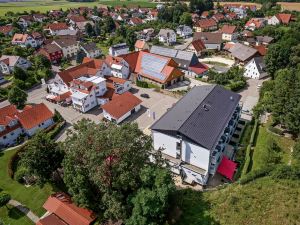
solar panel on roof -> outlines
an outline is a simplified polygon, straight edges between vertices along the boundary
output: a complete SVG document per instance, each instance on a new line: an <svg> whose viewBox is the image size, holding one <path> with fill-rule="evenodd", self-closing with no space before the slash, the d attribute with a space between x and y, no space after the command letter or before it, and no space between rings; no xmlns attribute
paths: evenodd
<svg viewBox="0 0 300 225"><path fill-rule="evenodd" d="M152 53L165 56L170 57L176 57L177 51L178 50L167 48L156 46L152 46L151 50L149 51Z"/></svg>
<svg viewBox="0 0 300 225"><path fill-rule="evenodd" d="M144 69L143 68L142 72L151 76L160 80L164 80L164 75L162 73L150 70Z"/></svg>
<svg viewBox="0 0 300 225"><path fill-rule="evenodd" d="M142 56L142 60L141 65L142 69L150 70L158 72L161 72L165 66L167 62L167 59L164 59L156 57L152 55L147 55L149 54Z"/></svg>

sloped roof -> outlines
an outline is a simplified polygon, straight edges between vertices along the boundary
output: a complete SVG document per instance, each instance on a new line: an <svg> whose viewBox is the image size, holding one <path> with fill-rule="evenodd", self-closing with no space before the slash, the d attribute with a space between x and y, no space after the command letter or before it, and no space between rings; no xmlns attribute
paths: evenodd
<svg viewBox="0 0 300 225"><path fill-rule="evenodd" d="M135 48L142 49L143 49L146 43L146 41L142 40L137 40L135 44Z"/></svg>
<svg viewBox="0 0 300 225"><path fill-rule="evenodd" d="M54 53L62 50L56 45L54 44L47 44L43 46L42 49L43 49L48 53Z"/></svg>
<svg viewBox="0 0 300 225"><path fill-rule="evenodd" d="M13 105L10 105L6 106L2 108L0 108L0 125L7 126L11 120L15 119L15 115L19 114L18 113L18 112L17 108Z"/></svg>
<svg viewBox="0 0 300 225"><path fill-rule="evenodd" d="M284 24L289 24L290 20L291 22L292 14L291 14L280 13L276 15L277 19L278 17L280 21Z"/></svg>
<svg viewBox="0 0 300 225"><path fill-rule="evenodd" d="M133 109L141 103L142 101L138 98L129 92L126 92L113 99L109 102L103 105L102 108L104 110L116 119L118 119Z"/></svg>
<svg viewBox="0 0 300 225"><path fill-rule="evenodd" d="M48 25L47 28L52 30L55 31L61 30L65 30L69 29L68 25L66 23L60 22L58 23L53 23Z"/></svg>
<svg viewBox="0 0 300 225"><path fill-rule="evenodd" d="M88 52L93 52L98 49L95 43L93 42L88 42L90 43L82 44L81 47L83 48Z"/></svg>
<svg viewBox="0 0 300 225"><path fill-rule="evenodd" d="M3 25L5 26L0 26L0 33L4 33L5 34L11 32L13 30L13 26L11 25Z"/></svg>
<svg viewBox="0 0 300 225"><path fill-rule="evenodd" d="M14 34L12 41L13 42L18 42L25 43L28 37L28 34L21 34L15 33L17 34Z"/></svg>
<svg viewBox="0 0 300 225"><path fill-rule="evenodd" d="M222 34L220 33L204 32L195 32L194 35L193 40L197 40L201 39L205 44L221 44L222 42Z"/></svg>
<svg viewBox="0 0 300 225"><path fill-rule="evenodd" d="M188 139L207 149L213 149L217 143L225 128L232 116L238 103L239 103L241 96L218 85L204 85L202 86L195 86L156 122L152 125L151 129L161 132L174 132L175 134L179 134Z"/></svg>
<svg viewBox="0 0 300 225"><path fill-rule="evenodd" d="M76 23L79 22L83 22L88 21L83 17L85 16L77 15L73 15L69 17L69 19Z"/></svg>
<svg viewBox="0 0 300 225"><path fill-rule="evenodd" d="M230 25L225 24L225 26L224 24L220 31L221 33L232 34L236 32L237 28L236 26Z"/></svg>
<svg viewBox="0 0 300 225"><path fill-rule="evenodd" d="M196 40L194 40L190 43L194 48L197 52L204 50L206 48L204 42L200 39Z"/></svg>
<svg viewBox="0 0 300 225"><path fill-rule="evenodd" d="M68 225L68 224L64 222L64 221L54 214L53 213L47 216L42 219L41 219L35 224L38 225Z"/></svg>
<svg viewBox="0 0 300 225"><path fill-rule="evenodd" d="M52 43L55 43L61 47L66 47L74 45L77 45L77 40L73 38L64 38L62 37L58 39L54 39Z"/></svg>
<svg viewBox="0 0 300 225"><path fill-rule="evenodd" d="M242 45L244 44L236 43L233 47L228 50L231 52L231 55L241 61L245 61L249 59L255 55L258 51L255 49L248 46Z"/></svg>
<svg viewBox="0 0 300 225"><path fill-rule="evenodd" d="M194 26L204 28L204 29L209 28L215 26L217 26L217 24L215 20L210 18L211 19L201 19L196 22Z"/></svg>
<svg viewBox="0 0 300 225"><path fill-rule="evenodd" d="M11 67L15 66L16 62L19 60L20 56L16 56L2 55L0 58L0 63L1 61L3 62L7 65Z"/></svg>
<svg viewBox="0 0 300 225"><path fill-rule="evenodd" d="M261 56L265 56L267 53L267 48L266 47L262 45L257 45L259 46L254 46L255 50L256 48L257 50Z"/></svg>
<svg viewBox="0 0 300 225"><path fill-rule="evenodd" d="M21 124L25 129L29 129L33 128L37 126L43 122L53 117L54 115L43 102L40 104L34 105L30 107L18 114L18 117Z"/></svg>
<svg viewBox="0 0 300 225"><path fill-rule="evenodd" d="M138 25L138 24L142 24L143 23L142 19L141 19L138 17L132 17L130 20L132 23Z"/></svg>
<svg viewBox="0 0 300 225"><path fill-rule="evenodd" d="M88 225L92 223L96 218L95 214L90 210L76 206L68 195L64 193L55 193L50 196L44 204L43 207L48 211L54 214L68 224L77 225Z"/></svg>

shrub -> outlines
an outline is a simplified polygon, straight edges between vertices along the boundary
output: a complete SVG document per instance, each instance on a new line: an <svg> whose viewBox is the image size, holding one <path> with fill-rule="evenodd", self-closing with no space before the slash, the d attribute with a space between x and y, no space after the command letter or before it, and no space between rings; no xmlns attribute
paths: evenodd
<svg viewBox="0 0 300 225"><path fill-rule="evenodd" d="M11 157L8 163L8 173L10 177L11 178L13 179L14 178L14 174L17 167L18 161L19 163L20 158L19 154L26 149L25 148L25 147L27 143L19 147L16 151Z"/></svg>
<svg viewBox="0 0 300 225"><path fill-rule="evenodd" d="M149 88L149 86L147 82L137 80L136 83L137 86L140 87L145 88Z"/></svg>
<svg viewBox="0 0 300 225"><path fill-rule="evenodd" d="M23 183L24 181L23 177L24 178L27 174L28 176L28 170L24 167L19 168L16 172L14 178L15 176L15 181L16 179L19 183Z"/></svg>
<svg viewBox="0 0 300 225"><path fill-rule="evenodd" d="M7 204L11 199L11 198L10 194L9 194L5 192L1 192L0 195L0 207L1 207Z"/></svg>
<svg viewBox="0 0 300 225"><path fill-rule="evenodd" d="M258 178L266 176L270 174L270 173L273 169L273 168L271 165L270 167L266 167L262 169L252 171L247 174L239 180L239 183L242 184L242 185L252 181Z"/></svg>
<svg viewBox="0 0 300 225"><path fill-rule="evenodd" d="M242 177L246 175L248 173L251 161L251 145L248 145L246 151L245 157L245 161L242 172Z"/></svg>
<svg viewBox="0 0 300 225"><path fill-rule="evenodd" d="M272 178L277 179L287 179L296 180L300 178L300 173L299 168L293 167L294 166L284 165L279 165L272 171L271 176Z"/></svg>

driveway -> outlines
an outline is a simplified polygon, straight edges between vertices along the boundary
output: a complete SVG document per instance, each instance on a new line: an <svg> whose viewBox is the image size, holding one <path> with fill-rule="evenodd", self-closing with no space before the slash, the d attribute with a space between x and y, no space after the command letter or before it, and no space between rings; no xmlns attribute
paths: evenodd
<svg viewBox="0 0 300 225"><path fill-rule="evenodd" d="M188 45L192 42L193 38L194 37L189 37L191 38L184 39L184 43L179 45L175 45L174 48L178 50L185 50Z"/></svg>
<svg viewBox="0 0 300 225"><path fill-rule="evenodd" d="M201 62L205 62L208 64L214 65L214 61L217 65L217 63L224 64L225 64L229 67L233 66L235 62L234 60L220 56L210 56L212 57L199 58L200 63ZM209 62L211 62L211 63L207 63Z"/></svg>

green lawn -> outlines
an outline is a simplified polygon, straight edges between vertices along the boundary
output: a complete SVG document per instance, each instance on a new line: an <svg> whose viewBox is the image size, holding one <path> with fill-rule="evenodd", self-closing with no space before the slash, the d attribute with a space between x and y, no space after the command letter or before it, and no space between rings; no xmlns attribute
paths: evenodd
<svg viewBox="0 0 300 225"><path fill-rule="evenodd" d="M300 225L300 203L300 181L275 181L268 177L259 179L244 185L232 184L223 189L214 191L204 192L197 192L189 190L179 190L176 196L182 214L176 225L212 225L216 224L223 225L279 225L287 224Z"/></svg>
<svg viewBox="0 0 300 225"><path fill-rule="evenodd" d="M125 5L132 6L151 7L155 7L156 4L154 3L149 2L145 0L120 1L111 1L101 0L93 2L69 2L65 0L56 0L58 1L50 0L42 0L44 1L36 0L28 0L30 1L17 2L1 3L0 6L0 16L4 16L6 12L11 11L16 13L17 12L21 12L25 11L29 12L31 10L43 12L49 11L55 9L61 9L65 10L71 8L77 8L81 6L86 6L91 7L104 5L113 6L120 6Z"/></svg>
<svg viewBox="0 0 300 225"><path fill-rule="evenodd" d="M8 225L33 225L34 223L29 219L28 219L26 215L21 212L17 209L11 206L6 206L8 207L4 207L0 208L0 217L3 223Z"/></svg>
<svg viewBox="0 0 300 225"><path fill-rule="evenodd" d="M43 185L45 186L41 188L35 185L30 187L26 187L23 185L12 179L8 176L7 169L8 162L15 150L11 150L0 154L0 188L5 191L11 194L12 198L20 202L30 208L33 212L39 216L43 215L45 211L42 206L50 194L55 191L53 187L49 184Z"/></svg>
<svg viewBox="0 0 300 225"><path fill-rule="evenodd" d="M262 159L262 155L264 154L264 150L266 149L268 144L267 141L272 136L282 150L283 154L282 153L283 161L283 162L288 163L288 162L290 158L291 151L291 147L296 143L291 139L275 135L267 131L267 127L271 124L271 118L268 123L260 126L258 130L257 139L255 145L252 159L253 163L252 166L252 170L254 170L259 169L263 167L265 162Z"/></svg>

